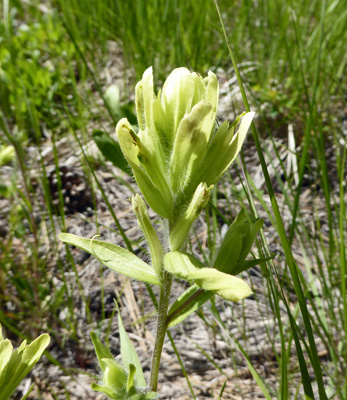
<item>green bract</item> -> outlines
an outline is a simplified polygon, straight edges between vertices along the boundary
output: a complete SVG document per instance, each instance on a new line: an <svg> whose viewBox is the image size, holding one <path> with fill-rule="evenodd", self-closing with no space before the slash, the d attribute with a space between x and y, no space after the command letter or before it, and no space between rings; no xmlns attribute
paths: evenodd
<svg viewBox="0 0 347 400"><path fill-rule="evenodd" d="M216 183L231 164L239 152L254 115L250 113L240 116L232 126L225 121L215 133L215 124L219 90L217 76L210 71L205 79L185 68L174 69L156 96L153 90L153 80L152 67L145 71L142 80L136 85L136 107L139 126L138 134L133 130L131 124L124 118L119 121L116 130L121 148L133 171L136 180L146 200L153 210L174 224L181 216L181 211L191 200L199 185L203 184L207 188Z"/></svg>

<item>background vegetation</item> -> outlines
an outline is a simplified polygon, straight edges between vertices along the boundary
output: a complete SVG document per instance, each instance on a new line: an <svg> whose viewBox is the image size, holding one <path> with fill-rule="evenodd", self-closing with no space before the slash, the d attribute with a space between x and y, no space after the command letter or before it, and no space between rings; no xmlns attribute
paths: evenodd
<svg viewBox="0 0 347 400"><path fill-rule="evenodd" d="M276 338L268 333L278 374L276 387L268 387L265 377L250 365L250 370L265 395L274 398L302 398L301 382L306 394L319 393L318 398L347 398L346 368L347 360L346 238L347 219L346 215L347 55L347 9L345 0L268 0L218 1L240 75L231 62L222 27L213 1L149 0L120 1L116 0L69 0L35 1L3 0L1 7L0 36L0 309L0 322L12 336L32 338L42 332L50 332L61 347L68 339L81 347L76 290L88 311L90 305L79 282L78 267L68 249L61 255L56 233L66 228L66 200L60 175L62 155L56 143L66 136L75 138L77 148L90 142L95 128L112 135L118 117L133 114L132 96L134 84L148 66L153 66L158 84L176 66L186 66L203 74L212 69L225 76L229 83L230 109L239 113L245 108L235 84L238 77L243 83L251 108L257 111L261 145L272 180L259 187L247 163L233 170L233 175L242 174L240 185L229 176L211 201L206 214L210 252L204 256L211 257L223 223L229 223L243 204L249 204L250 216L254 211L254 202L276 232L275 250L279 253L273 263L261 269L264 297L269 300L278 329ZM101 189L94 172L98 167L111 168L102 158L88 157L81 151L80 161L91 192L90 205L94 220L98 223L96 194ZM106 89L112 81L104 72L108 64L121 59L119 74L123 79L120 95L121 107L108 102ZM217 214L215 205L220 197L227 200L229 215ZM280 200L286 236L274 206L274 197ZM220 329L228 330L219 317L217 309L212 302L210 308ZM105 312L96 317L87 311L89 322L100 324L106 317ZM312 342L313 337L322 343L325 359L321 359ZM256 251L267 253L267 238L262 234ZM45 160L44 147L51 145L52 155L49 164ZM124 235L114 209L117 231ZM56 285L55 274L62 278L63 286ZM48 355L50 361L60 365L53 353ZM283 317L280 305L286 309L290 319ZM310 196L303 210L303 193ZM249 362L247 349L238 347ZM299 371L302 380L290 380ZM75 365L64 372L73 376ZM123 237L130 247L137 244ZM282 157L284 149L288 154L285 163ZM67 277L70 272L75 278L72 283ZM64 304L67 314L60 316Z"/></svg>

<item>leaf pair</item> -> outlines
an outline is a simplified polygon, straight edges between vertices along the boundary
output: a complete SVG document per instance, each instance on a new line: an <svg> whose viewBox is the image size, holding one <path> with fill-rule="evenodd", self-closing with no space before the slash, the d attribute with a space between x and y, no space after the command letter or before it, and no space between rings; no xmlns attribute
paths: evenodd
<svg viewBox="0 0 347 400"><path fill-rule="evenodd" d="M137 194L132 201L133 209L139 221L140 226L145 234L150 246L154 268L130 252L116 245L101 241L81 238L71 234L62 233L59 238L66 243L76 246L93 255L103 264L117 272L135 279L160 286L163 267L169 272L182 279L195 284L175 302L169 312L170 325L176 324L194 311L215 294L220 296L230 301L237 301L251 295L251 290L247 283L235 276L253 266L266 262L269 258L246 260L256 236L264 223L261 219L250 225L242 209L230 227L219 249L215 260L211 268L207 268L192 255L178 251L169 252L164 256L164 251L156 233L151 224L147 213L144 201Z"/></svg>
<svg viewBox="0 0 347 400"><path fill-rule="evenodd" d="M232 301L237 301L250 295L251 291L248 285L243 281L235 276L255 265L262 264L273 257L257 259L246 260L256 236L263 224L263 220L257 220L254 224L250 225L245 216L244 210L241 210L236 218L229 228L219 249L212 268L206 268L193 256L186 253L177 251L169 253L165 256L165 269L181 278L195 283L195 285L186 290L173 304L170 309L168 315L169 326L172 326L180 322L195 311L215 294L217 294L226 299Z"/></svg>

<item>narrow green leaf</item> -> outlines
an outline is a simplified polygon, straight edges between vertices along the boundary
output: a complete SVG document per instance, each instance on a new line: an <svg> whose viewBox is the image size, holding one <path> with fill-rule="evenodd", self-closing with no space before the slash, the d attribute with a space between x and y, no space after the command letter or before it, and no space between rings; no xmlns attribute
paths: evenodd
<svg viewBox="0 0 347 400"><path fill-rule="evenodd" d="M253 293L247 283L237 277L223 273L213 268L206 268L193 256L189 254L177 251L173 252L167 253L164 259L164 266L167 271L182 279L193 282L202 289L211 291L229 301L237 301L246 297L247 297Z"/></svg>
<svg viewBox="0 0 347 400"><path fill-rule="evenodd" d="M160 285L160 282L153 268L129 251L123 248L113 244L96 240L82 238L75 235L64 233L60 233L59 238L64 242L76 246L93 255L104 265L117 272L138 280L155 285Z"/></svg>
<svg viewBox="0 0 347 400"><path fill-rule="evenodd" d="M242 249L242 236L241 231L238 225L236 219L230 227L218 251L218 253L214 263L215 267L222 272L229 273L236 275L234 271L238 264L239 257Z"/></svg>
<svg viewBox="0 0 347 400"><path fill-rule="evenodd" d="M35 381L30 387L26 394L20 399L22 400L26 400L33 389L35 385Z"/></svg>
<svg viewBox="0 0 347 400"><path fill-rule="evenodd" d="M243 262L249 253L251 249L253 243L256 237L256 236L262 227L264 222L262 219L258 219L252 226L250 229L247 239L243 242L242 250L239 258L239 262Z"/></svg>
<svg viewBox="0 0 347 400"><path fill-rule="evenodd" d="M189 376L187 372L183 362L181 358L178 350L171 334L169 330L167 333L167 334L172 346L175 353L178 361L180 365L182 372L185 377L191 393L193 399L196 400L196 398L192 385L190 381Z"/></svg>
<svg viewBox="0 0 347 400"><path fill-rule="evenodd" d="M272 400L271 396L263 380L254 367L247 353L238 341L236 339L236 342L238 346L246 361L248 367L253 377L257 383L262 392L264 396L267 400Z"/></svg>
<svg viewBox="0 0 347 400"><path fill-rule="evenodd" d="M111 353L101 342L95 333L91 331L90 334L91 338L97 358L102 372L105 372L106 366L106 364L101 360L104 359L114 359L113 355Z"/></svg>
<svg viewBox="0 0 347 400"><path fill-rule="evenodd" d="M160 240L155 230L152 225L148 214L146 205L143 199L137 194L131 198L132 208L137 218L139 226L145 235L150 248L152 263L154 269L159 280L162 281L163 270L163 266L164 250Z"/></svg>
<svg viewBox="0 0 347 400"><path fill-rule="evenodd" d="M129 392L132 390L134 390L134 385L135 387L134 380L136 371L136 367L132 364L129 364L128 378L127 381L127 392Z"/></svg>
<svg viewBox="0 0 347 400"><path fill-rule="evenodd" d="M7 381L6 383L7 377L7 372L13 349L13 347L11 343L7 338L6 340L2 340L0 343L0 393L4 391Z"/></svg>
<svg viewBox="0 0 347 400"><path fill-rule="evenodd" d="M98 384L94 383L91 383L91 389L95 391L103 393L112 399L117 399L121 400L122 398L122 396L121 395L117 396L116 392L110 387Z"/></svg>
<svg viewBox="0 0 347 400"><path fill-rule="evenodd" d="M237 275L244 271L248 270L248 269L257 265L259 265L273 259L275 256L276 255L272 255L271 257L262 258L258 259L247 260L245 261L235 269L234 273Z"/></svg>
<svg viewBox="0 0 347 400"><path fill-rule="evenodd" d="M201 290L199 286L193 285L184 292L172 305L168 313L168 319L169 323L168 326L171 327L177 324L182 321L199 308L212 297L216 294L209 291L205 291Z"/></svg>
<svg viewBox="0 0 347 400"><path fill-rule="evenodd" d="M109 135L105 132L100 130L93 130L93 138L100 151L104 155L106 159L112 162L114 166L120 169L127 174L131 174L131 169L126 159L125 158L118 142L117 142Z"/></svg>
<svg viewBox="0 0 347 400"><path fill-rule="evenodd" d="M145 380L140 362L134 346L129 338L123 324L123 322L119 311L118 314L118 322L120 335L121 351L122 360L124 365L126 369L130 371L130 365L132 364L136 369L134 377L135 381L136 387L144 388L147 386Z"/></svg>

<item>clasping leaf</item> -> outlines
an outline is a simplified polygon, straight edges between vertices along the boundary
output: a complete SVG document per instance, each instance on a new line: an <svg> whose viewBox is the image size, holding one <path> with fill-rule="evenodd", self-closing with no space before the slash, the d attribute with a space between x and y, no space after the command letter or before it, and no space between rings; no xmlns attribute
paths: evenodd
<svg viewBox="0 0 347 400"><path fill-rule="evenodd" d="M252 294L252 292L248 284L241 279L231 275L218 271L217 269L204 267L204 265L192 255L178 251L167 253L164 259L164 266L167 271L177 276L177 277L194 283L202 289L213 292L227 300L236 302Z"/></svg>
<svg viewBox="0 0 347 400"><path fill-rule="evenodd" d="M129 251L119 246L106 242L90 239L82 238L72 234L64 233L59 234L59 239L68 244L73 245L93 255L104 265L117 272L138 280L151 284L160 285L160 282L153 268Z"/></svg>

